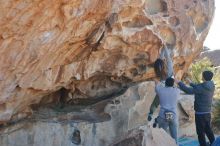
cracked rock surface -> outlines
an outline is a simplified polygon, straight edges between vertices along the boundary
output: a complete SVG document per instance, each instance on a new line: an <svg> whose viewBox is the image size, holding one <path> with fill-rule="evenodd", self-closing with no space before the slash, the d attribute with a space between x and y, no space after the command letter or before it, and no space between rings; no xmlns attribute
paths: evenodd
<svg viewBox="0 0 220 146"><path fill-rule="evenodd" d="M48 114L49 111L41 113L41 118L35 121L29 120L23 121L11 126L0 129L0 145L3 146L70 146L162 146L175 146L175 142L164 130L157 128L153 128L147 125L147 115L150 104L153 100L155 93L151 92L154 88L154 82L144 82L130 88L123 94L109 101L104 108L105 113L111 115L111 118L106 121L100 121L100 117L90 113L93 111L88 110L89 115L85 115L85 110L76 110L68 114L60 115L53 118L51 114ZM76 116L81 116L81 121L75 120ZM94 119L88 119L91 114ZM47 114L46 118L43 114ZM97 104L102 104L104 101ZM95 119L98 121L93 121Z"/></svg>
<svg viewBox="0 0 220 146"><path fill-rule="evenodd" d="M111 100L106 100L85 108L77 106L73 107L72 111L67 114L63 113L68 107L67 106L60 111L54 112L53 110L46 108L42 108L29 119L17 123L0 129L0 146L44 146L42 145L50 146L99 146L176 146L175 142L164 130L157 128L152 128L152 126L154 119L148 123L147 116L151 102L155 96L154 87L154 82L144 82L129 88L125 93ZM193 103L193 97L184 95L184 97L180 102L181 108L179 108L180 113L179 116L180 121L179 136L195 136L196 134L195 126L193 120L194 116L192 107ZM154 118L159 114L156 111ZM104 113L100 112L104 110Z"/></svg>

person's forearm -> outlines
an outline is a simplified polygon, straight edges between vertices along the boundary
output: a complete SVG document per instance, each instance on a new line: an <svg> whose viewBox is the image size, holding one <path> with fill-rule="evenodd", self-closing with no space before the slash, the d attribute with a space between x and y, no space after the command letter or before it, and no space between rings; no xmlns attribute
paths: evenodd
<svg viewBox="0 0 220 146"><path fill-rule="evenodd" d="M178 81L179 88L183 91L188 94L194 94L193 88L191 87L187 87L184 83L180 81L179 83Z"/></svg>
<svg viewBox="0 0 220 146"><path fill-rule="evenodd" d="M193 83L190 83L191 88L192 87L195 87L197 85Z"/></svg>

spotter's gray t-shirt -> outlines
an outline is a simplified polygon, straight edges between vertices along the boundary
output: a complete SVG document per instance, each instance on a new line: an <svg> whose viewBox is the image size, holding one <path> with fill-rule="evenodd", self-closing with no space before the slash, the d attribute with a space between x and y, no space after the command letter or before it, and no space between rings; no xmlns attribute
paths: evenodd
<svg viewBox="0 0 220 146"><path fill-rule="evenodd" d="M177 116L177 105L178 101L180 98L180 89L179 89L176 87L166 87L162 84L157 84L155 88L156 92L159 97L160 105L160 110L159 115L161 118L165 118L164 112L167 110L172 111L175 115L176 118Z"/></svg>

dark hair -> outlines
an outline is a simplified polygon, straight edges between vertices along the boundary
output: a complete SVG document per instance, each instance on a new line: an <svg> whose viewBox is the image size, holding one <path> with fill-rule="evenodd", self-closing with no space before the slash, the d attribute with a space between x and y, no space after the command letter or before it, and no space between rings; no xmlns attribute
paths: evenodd
<svg viewBox="0 0 220 146"><path fill-rule="evenodd" d="M168 87L173 87L174 83L174 79L170 77L168 77L165 82L165 85Z"/></svg>
<svg viewBox="0 0 220 146"><path fill-rule="evenodd" d="M210 71L204 71L202 74L204 79L207 81L208 81L212 80L213 76L213 73Z"/></svg>
<svg viewBox="0 0 220 146"><path fill-rule="evenodd" d="M165 65L163 60L159 58L155 61L154 66L154 70L156 74L157 77L160 77L160 79L165 79L166 73L164 72L165 70Z"/></svg>

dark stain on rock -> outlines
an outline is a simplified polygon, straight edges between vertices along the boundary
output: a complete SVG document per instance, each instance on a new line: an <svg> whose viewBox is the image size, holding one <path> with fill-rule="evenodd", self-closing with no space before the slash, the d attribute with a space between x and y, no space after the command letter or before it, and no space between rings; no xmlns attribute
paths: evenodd
<svg viewBox="0 0 220 146"><path fill-rule="evenodd" d="M118 105L116 104L120 104L120 100L115 100L115 104Z"/></svg>
<svg viewBox="0 0 220 146"><path fill-rule="evenodd" d="M163 17L169 17L169 14L164 14Z"/></svg>
<svg viewBox="0 0 220 146"><path fill-rule="evenodd" d="M163 12L167 12L168 8L167 10L167 3L165 1L161 1L162 11Z"/></svg>
<svg viewBox="0 0 220 146"><path fill-rule="evenodd" d="M74 129L74 131L71 138L71 142L76 145L80 145L81 143L80 131L78 129Z"/></svg>
<svg viewBox="0 0 220 146"><path fill-rule="evenodd" d="M139 15L135 17L130 21L123 22L122 25L126 27L143 27L147 25L153 25L153 22L145 16L141 15Z"/></svg>
<svg viewBox="0 0 220 146"><path fill-rule="evenodd" d="M114 146L142 146L142 143L144 135L142 131L139 132L133 135L129 135L128 137L123 140L122 140L119 142L113 145Z"/></svg>
<svg viewBox="0 0 220 146"><path fill-rule="evenodd" d="M147 68L148 67L144 64L140 64L139 66L138 64L138 70L139 68L140 72L145 72Z"/></svg>
<svg viewBox="0 0 220 146"><path fill-rule="evenodd" d="M180 24L180 20L175 16L173 18L172 16L169 20L169 23L173 26L178 26Z"/></svg>
<svg viewBox="0 0 220 146"><path fill-rule="evenodd" d="M189 9L189 7L190 6L186 5L185 4L184 9L188 10L186 9Z"/></svg>
<svg viewBox="0 0 220 146"><path fill-rule="evenodd" d="M141 64L145 64L147 61L148 57L147 53L138 53L133 60L134 64L141 65Z"/></svg>
<svg viewBox="0 0 220 146"><path fill-rule="evenodd" d="M130 72L134 77L138 75L138 70L135 68L134 68L130 70Z"/></svg>
<svg viewBox="0 0 220 146"><path fill-rule="evenodd" d="M152 15L162 12L167 12L167 3L164 1L160 0L154 1L156 0L147 0L146 2L148 6L147 11L148 13Z"/></svg>
<svg viewBox="0 0 220 146"><path fill-rule="evenodd" d="M180 67L184 67L184 66L186 62L184 61L181 63L177 65Z"/></svg>
<svg viewBox="0 0 220 146"><path fill-rule="evenodd" d="M110 26L112 26L118 19L118 14L116 13L112 13L109 18L108 21L107 21Z"/></svg>

